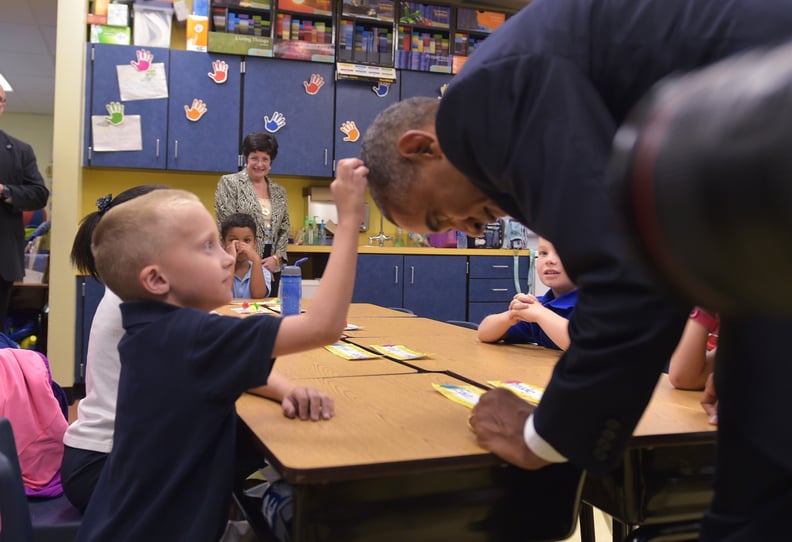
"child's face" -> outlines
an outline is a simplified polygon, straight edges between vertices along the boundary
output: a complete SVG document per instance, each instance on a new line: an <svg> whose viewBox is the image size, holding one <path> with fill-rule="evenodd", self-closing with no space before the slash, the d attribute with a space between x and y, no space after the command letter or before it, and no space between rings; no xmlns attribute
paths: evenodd
<svg viewBox="0 0 792 542"><path fill-rule="evenodd" d="M553 245L545 239L540 237L538 241L536 265L538 276L542 283L553 291L556 296L574 290L575 286L566 273L559 257Z"/></svg>
<svg viewBox="0 0 792 542"><path fill-rule="evenodd" d="M236 262L248 261L250 259L240 245L244 245L251 250L255 250L257 245L256 238L251 228L247 227L233 227L228 229L223 241L226 251L231 252L231 247L235 242L237 246L236 253L237 253Z"/></svg>
<svg viewBox="0 0 792 542"><path fill-rule="evenodd" d="M168 280L169 288L167 302L184 307L191 307L204 310L212 310L229 302L231 298L234 258L226 252L221 244L216 225L211 215L201 203L182 206L172 211L172 219L176 226L170 235L170 241L166 247L159 266L164 277Z"/></svg>

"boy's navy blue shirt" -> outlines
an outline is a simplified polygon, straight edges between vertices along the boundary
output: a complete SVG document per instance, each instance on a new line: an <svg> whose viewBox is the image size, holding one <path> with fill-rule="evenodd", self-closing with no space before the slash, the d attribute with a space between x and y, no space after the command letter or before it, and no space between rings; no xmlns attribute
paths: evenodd
<svg viewBox="0 0 792 542"><path fill-rule="evenodd" d="M534 322L529 322L521 321L508 328L504 341L510 343L533 343L547 348L560 349L545 332L540 325ZM546 294L537 297L540 303L551 310L555 313L569 320L574 312L578 297L578 291L576 289L556 297L550 289Z"/></svg>
<svg viewBox="0 0 792 542"><path fill-rule="evenodd" d="M220 539L228 517L233 483L236 425L235 400L247 389L265 384L274 362L271 355L281 319L269 316L229 317L152 301L134 301L121 304L123 324L126 333L119 344L121 367L113 449L105 465L84 517L78 537L80 541L128 541L183 540L215 542Z"/></svg>

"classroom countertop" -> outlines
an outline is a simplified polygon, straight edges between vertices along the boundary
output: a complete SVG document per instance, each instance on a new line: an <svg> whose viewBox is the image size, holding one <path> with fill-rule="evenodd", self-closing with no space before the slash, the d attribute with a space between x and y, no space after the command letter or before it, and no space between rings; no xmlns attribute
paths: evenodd
<svg viewBox="0 0 792 542"><path fill-rule="evenodd" d="M531 251L527 249L517 250L493 249L479 248L469 249L447 248L423 247L403 247L362 245L358 247L358 254L386 254L409 255L453 255L486 256L499 256L514 255L515 251L519 256L529 256ZM288 244L287 253L329 253L332 246L314 245L304 245Z"/></svg>

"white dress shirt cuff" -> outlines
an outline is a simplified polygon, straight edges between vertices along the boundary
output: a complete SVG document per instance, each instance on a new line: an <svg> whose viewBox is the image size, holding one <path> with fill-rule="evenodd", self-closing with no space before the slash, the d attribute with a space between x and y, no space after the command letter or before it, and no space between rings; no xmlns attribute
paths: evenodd
<svg viewBox="0 0 792 542"><path fill-rule="evenodd" d="M526 421L524 428L524 440L529 449L540 458L550 462L557 463L565 462L568 460L557 451L536 432L533 420L534 416L531 414Z"/></svg>

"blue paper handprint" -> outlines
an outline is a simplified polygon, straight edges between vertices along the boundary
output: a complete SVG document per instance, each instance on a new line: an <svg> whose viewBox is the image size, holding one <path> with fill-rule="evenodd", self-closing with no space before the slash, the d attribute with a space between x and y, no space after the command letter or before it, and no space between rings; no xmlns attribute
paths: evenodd
<svg viewBox="0 0 792 542"><path fill-rule="evenodd" d="M390 82L386 82L380 81L377 86L372 87L372 91L379 97L383 97L387 96L388 92L389 92Z"/></svg>
<svg viewBox="0 0 792 542"><path fill-rule="evenodd" d="M272 118L265 116L264 118L265 124L265 128L268 132L272 133L276 132L286 125L286 121L285 117L282 113L275 111L273 114Z"/></svg>

